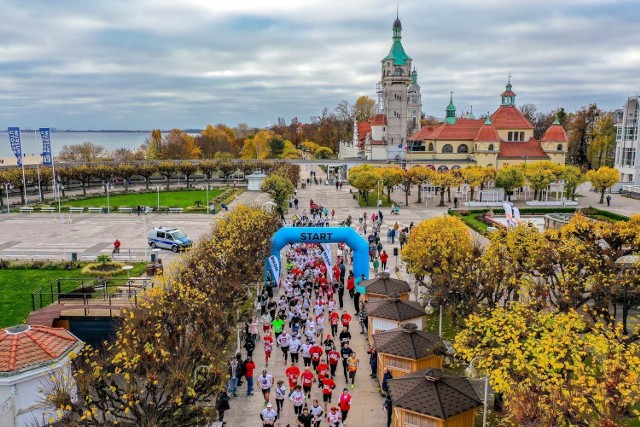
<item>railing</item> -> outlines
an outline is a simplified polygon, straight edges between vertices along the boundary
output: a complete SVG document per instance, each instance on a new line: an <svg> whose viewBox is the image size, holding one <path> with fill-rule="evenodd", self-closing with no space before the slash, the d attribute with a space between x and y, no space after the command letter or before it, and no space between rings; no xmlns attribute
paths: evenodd
<svg viewBox="0 0 640 427"><path fill-rule="evenodd" d="M5 250L0 250L0 258L8 260L14 259L19 260L44 261L53 260L72 260L72 253L76 253L78 261L96 261L98 256L103 255L108 255L113 261L128 262L149 262L151 255L155 253L149 246L143 248L121 249L120 254L113 254L111 249L102 251L88 252L81 249L68 249L65 251L61 248L56 248L49 251L37 251L21 250L13 248L9 248ZM165 255L168 256L173 253L169 250L164 250L157 253L157 257L161 258Z"/></svg>
<svg viewBox="0 0 640 427"><path fill-rule="evenodd" d="M31 294L33 311L43 308L49 305L66 301L82 300L85 316L89 315L88 311L91 307L90 301L96 301L100 299L111 307L114 300L121 302L125 299L131 301L132 305L137 306L138 294L154 284L151 279L127 278L92 279L80 278L61 278L49 284L49 290L38 289Z"/></svg>

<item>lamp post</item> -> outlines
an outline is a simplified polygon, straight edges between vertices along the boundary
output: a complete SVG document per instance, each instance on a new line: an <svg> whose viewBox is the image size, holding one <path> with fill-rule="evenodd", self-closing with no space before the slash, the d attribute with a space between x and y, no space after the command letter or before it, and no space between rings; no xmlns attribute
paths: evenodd
<svg viewBox="0 0 640 427"><path fill-rule="evenodd" d="M107 181L108 182L104 182L103 180L103 187L106 191L107 195L107 212L109 215L110 211L110 202L109 195L111 188L111 183Z"/></svg>
<svg viewBox="0 0 640 427"><path fill-rule="evenodd" d="M157 212L160 213L160 185L156 185L157 189Z"/></svg>
<svg viewBox="0 0 640 427"><path fill-rule="evenodd" d="M2 184L4 185L7 203L7 213L10 213L10 207L9 194L9 190L14 188L13 187L11 184L6 183Z"/></svg>
<svg viewBox="0 0 640 427"><path fill-rule="evenodd" d="M431 304L431 299L429 299L429 300L426 307L425 308L425 312L428 316L429 315L433 314L435 310L433 306ZM442 305L439 305L439 335L442 339Z"/></svg>
<svg viewBox="0 0 640 427"><path fill-rule="evenodd" d="M488 394L488 386L489 388L488 379L488 372L485 372L484 391L484 398L483 421L483 427L486 427L487 410ZM465 370L465 375L470 378L477 378L477 369L473 366L473 362L479 359L486 359L481 356L476 356L470 361L469 365Z"/></svg>

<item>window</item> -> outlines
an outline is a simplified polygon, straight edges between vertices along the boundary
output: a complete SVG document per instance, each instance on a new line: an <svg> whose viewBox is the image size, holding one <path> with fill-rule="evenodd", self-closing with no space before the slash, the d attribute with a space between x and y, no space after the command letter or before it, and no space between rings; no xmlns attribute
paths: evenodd
<svg viewBox="0 0 640 427"><path fill-rule="evenodd" d="M494 146L493 144L489 144L488 149L488 151L494 151Z"/></svg>
<svg viewBox="0 0 640 427"><path fill-rule="evenodd" d="M448 144L445 144L442 149L442 153L451 153L453 152L453 148L452 145Z"/></svg>
<svg viewBox="0 0 640 427"><path fill-rule="evenodd" d="M563 151L563 146L562 144L558 144L557 147L557 151Z"/></svg>
<svg viewBox="0 0 640 427"><path fill-rule="evenodd" d="M468 146L466 144L462 144L458 146L457 151L459 153L468 153Z"/></svg>
<svg viewBox="0 0 640 427"><path fill-rule="evenodd" d="M508 141L513 141L513 132L508 132Z"/></svg>
<svg viewBox="0 0 640 427"><path fill-rule="evenodd" d="M444 165L442 165L438 167L438 172L444 172L448 171L448 167Z"/></svg>
<svg viewBox="0 0 640 427"><path fill-rule="evenodd" d="M409 372L411 371L411 366L410 362L405 360L393 357L387 357L386 360L386 366L394 369L401 370Z"/></svg>
<svg viewBox="0 0 640 427"><path fill-rule="evenodd" d="M403 415L403 425L409 427L436 427L437 425L435 420L418 415L410 413L404 412Z"/></svg>
<svg viewBox="0 0 640 427"><path fill-rule="evenodd" d="M157 232L157 237L160 238L165 238L165 233L163 232Z"/></svg>
<svg viewBox="0 0 640 427"><path fill-rule="evenodd" d="M524 140L525 136L524 138L525 133L523 131L521 132L520 133L520 141L524 141L525 139Z"/></svg>
<svg viewBox="0 0 640 427"><path fill-rule="evenodd" d="M428 147L428 151L434 151L434 145L433 143L429 143Z"/></svg>

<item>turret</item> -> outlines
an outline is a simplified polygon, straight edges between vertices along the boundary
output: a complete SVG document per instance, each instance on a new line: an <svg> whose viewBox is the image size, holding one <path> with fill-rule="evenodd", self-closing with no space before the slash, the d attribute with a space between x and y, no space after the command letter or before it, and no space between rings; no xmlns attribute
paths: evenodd
<svg viewBox="0 0 640 427"><path fill-rule="evenodd" d="M450 102L446 109L446 118L445 120L447 124L455 124L456 120L455 113L456 115L456 108L452 100L452 91L450 97Z"/></svg>

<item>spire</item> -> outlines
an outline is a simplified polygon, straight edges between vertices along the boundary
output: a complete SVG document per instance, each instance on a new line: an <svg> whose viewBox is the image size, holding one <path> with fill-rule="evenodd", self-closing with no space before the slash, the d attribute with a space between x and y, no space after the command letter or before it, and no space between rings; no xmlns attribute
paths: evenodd
<svg viewBox="0 0 640 427"><path fill-rule="evenodd" d="M456 108L454 104L453 105L452 94L454 92L450 92L450 102L446 109L446 118L445 120L447 124L455 124L456 119L455 115L456 111Z"/></svg>
<svg viewBox="0 0 640 427"><path fill-rule="evenodd" d="M409 65L411 59L405 52L401 42L402 37L401 34L402 28L401 23L398 16L394 22L392 27L393 33L393 38L392 36L393 43L391 48L388 54L382 61L383 62L387 60L393 60L393 65Z"/></svg>
<svg viewBox="0 0 640 427"><path fill-rule="evenodd" d="M486 120L485 121L485 125L492 125L492 123L490 117L490 112L487 112Z"/></svg>
<svg viewBox="0 0 640 427"><path fill-rule="evenodd" d="M417 72L415 68L415 66L411 74L412 85L413 84L417 84Z"/></svg>
<svg viewBox="0 0 640 427"><path fill-rule="evenodd" d="M397 15L395 20L393 24L393 34L394 40L396 37L401 38L401 31L402 29L401 22L399 19L399 1L397 4Z"/></svg>
<svg viewBox="0 0 640 427"><path fill-rule="evenodd" d="M554 117L553 125L560 125L560 123L557 115L557 113Z"/></svg>
<svg viewBox="0 0 640 427"><path fill-rule="evenodd" d="M475 115L473 113L473 107L471 104L470 109L470 110L468 114L467 113L467 118L471 119L475 119Z"/></svg>
<svg viewBox="0 0 640 427"><path fill-rule="evenodd" d="M512 86L510 82L511 74L509 71L507 86L506 84L505 89L505 90L501 95L501 105L504 106L514 106L515 104L515 98L516 94L512 91Z"/></svg>

